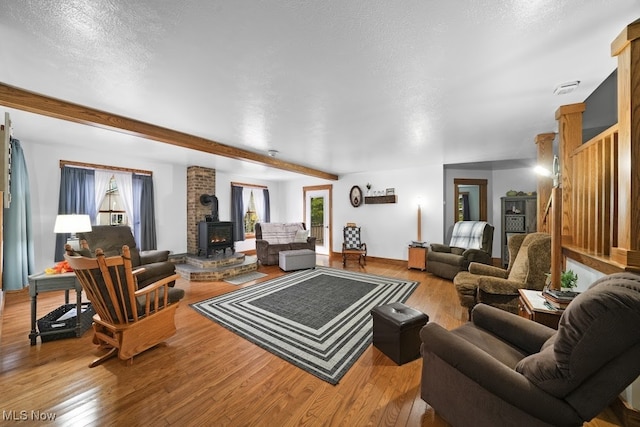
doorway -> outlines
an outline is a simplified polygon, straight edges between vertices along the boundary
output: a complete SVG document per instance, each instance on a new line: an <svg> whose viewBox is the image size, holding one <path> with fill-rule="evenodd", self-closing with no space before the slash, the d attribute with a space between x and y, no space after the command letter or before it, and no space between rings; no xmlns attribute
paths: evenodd
<svg viewBox="0 0 640 427"><path fill-rule="evenodd" d="M472 179L454 178L454 223L463 220L487 221L487 179Z"/></svg>
<svg viewBox="0 0 640 427"><path fill-rule="evenodd" d="M304 216L306 224L311 236L316 238L316 253L329 256L332 245L332 228L331 224L332 214L332 185L315 186L303 187L304 199Z"/></svg>

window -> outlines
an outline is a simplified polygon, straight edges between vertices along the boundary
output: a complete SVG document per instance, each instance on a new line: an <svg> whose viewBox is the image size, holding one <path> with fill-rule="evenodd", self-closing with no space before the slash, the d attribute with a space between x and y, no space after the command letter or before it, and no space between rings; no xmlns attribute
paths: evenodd
<svg viewBox="0 0 640 427"><path fill-rule="evenodd" d="M97 225L129 225L128 217L125 210L123 202L118 190L115 178L111 176L108 187L98 212Z"/></svg>
<svg viewBox="0 0 640 427"><path fill-rule="evenodd" d="M246 239L255 237L255 225L259 222L270 222L270 211L269 193L267 187L251 184L232 183L231 219L234 224L234 237L235 241L241 241Z"/></svg>
<svg viewBox="0 0 640 427"><path fill-rule="evenodd" d="M117 224L126 224L132 228L137 247L141 250L149 250L156 249L156 239L154 205L153 175L150 171L60 160L61 174L58 213L81 213L90 215L94 224L104 225ZM64 252L65 235L59 233L56 237L56 261L60 261Z"/></svg>
<svg viewBox="0 0 640 427"><path fill-rule="evenodd" d="M244 222L245 236L249 235L253 236L255 232L255 224L260 221L260 217L257 210L254 193L253 189L244 189L243 192L248 190L249 194L249 200L246 206L244 217ZM244 199L244 193L243 196Z"/></svg>

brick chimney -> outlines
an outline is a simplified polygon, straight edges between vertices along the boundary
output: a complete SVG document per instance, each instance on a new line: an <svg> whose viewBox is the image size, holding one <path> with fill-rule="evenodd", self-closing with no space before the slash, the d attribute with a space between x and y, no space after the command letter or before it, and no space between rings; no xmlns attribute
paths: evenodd
<svg viewBox="0 0 640 427"><path fill-rule="evenodd" d="M197 254L198 250L197 234L198 232L197 226L198 222L205 220L205 216L211 214L211 206L203 206L200 202L200 198L201 194L214 195L215 193L216 174L215 169L211 169L197 166L191 166L187 168L187 251L191 254Z"/></svg>

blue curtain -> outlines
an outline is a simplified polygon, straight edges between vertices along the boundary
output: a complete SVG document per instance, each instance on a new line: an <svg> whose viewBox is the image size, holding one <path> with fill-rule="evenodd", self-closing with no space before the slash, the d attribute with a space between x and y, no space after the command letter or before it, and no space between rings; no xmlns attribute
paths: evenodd
<svg viewBox="0 0 640 427"><path fill-rule="evenodd" d="M270 204L269 191L266 187L264 190L263 188L264 204L264 222L270 222Z"/></svg>
<svg viewBox="0 0 640 427"><path fill-rule="evenodd" d="M95 212L95 185L94 170L90 169L76 168L64 166L61 171L58 214L85 214L93 216ZM64 246L70 235L61 233L56 235L56 244L54 257L55 261L59 261L63 260L64 250Z"/></svg>
<svg viewBox="0 0 640 427"><path fill-rule="evenodd" d="M152 176L133 174L132 179L133 183L134 209L136 216L134 227L134 234L138 248L141 250L149 250L157 248L155 223L154 192L153 181Z"/></svg>
<svg viewBox="0 0 640 427"><path fill-rule="evenodd" d="M469 195L467 194L463 194L462 197L463 221L467 221L471 219L470 210Z"/></svg>
<svg viewBox="0 0 640 427"><path fill-rule="evenodd" d="M28 173L24 156L19 140L11 138L11 174L10 187L11 199L10 208L4 209L3 276L3 290L21 290L28 284L28 276L33 273L34 247L32 232L29 181Z"/></svg>
<svg viewBox="0 0 640 427"><path fill-rule="evenodd" d="M243 187L234 185L230 188L232 189L231 196L232 200L231 201L232 206L231 213L231 220L233 223L233 227L234 241L244 241L245 237L243 215Z"/></svg>

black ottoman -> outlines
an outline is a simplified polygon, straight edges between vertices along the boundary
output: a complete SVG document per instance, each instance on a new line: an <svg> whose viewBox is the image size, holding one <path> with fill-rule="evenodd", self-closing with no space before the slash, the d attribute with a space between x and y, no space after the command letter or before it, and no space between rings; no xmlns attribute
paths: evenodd
<svg viewBox="0 0 640 427"><path fill-rule="evenodd" d="M420 356L420 349L421 341L419 335L420 329L427 323L429 319L427 315L402 303L396 302L376 307L370 311L373 318L373 345L393 360L396 364L400 365L416 359Z"/></svg>

